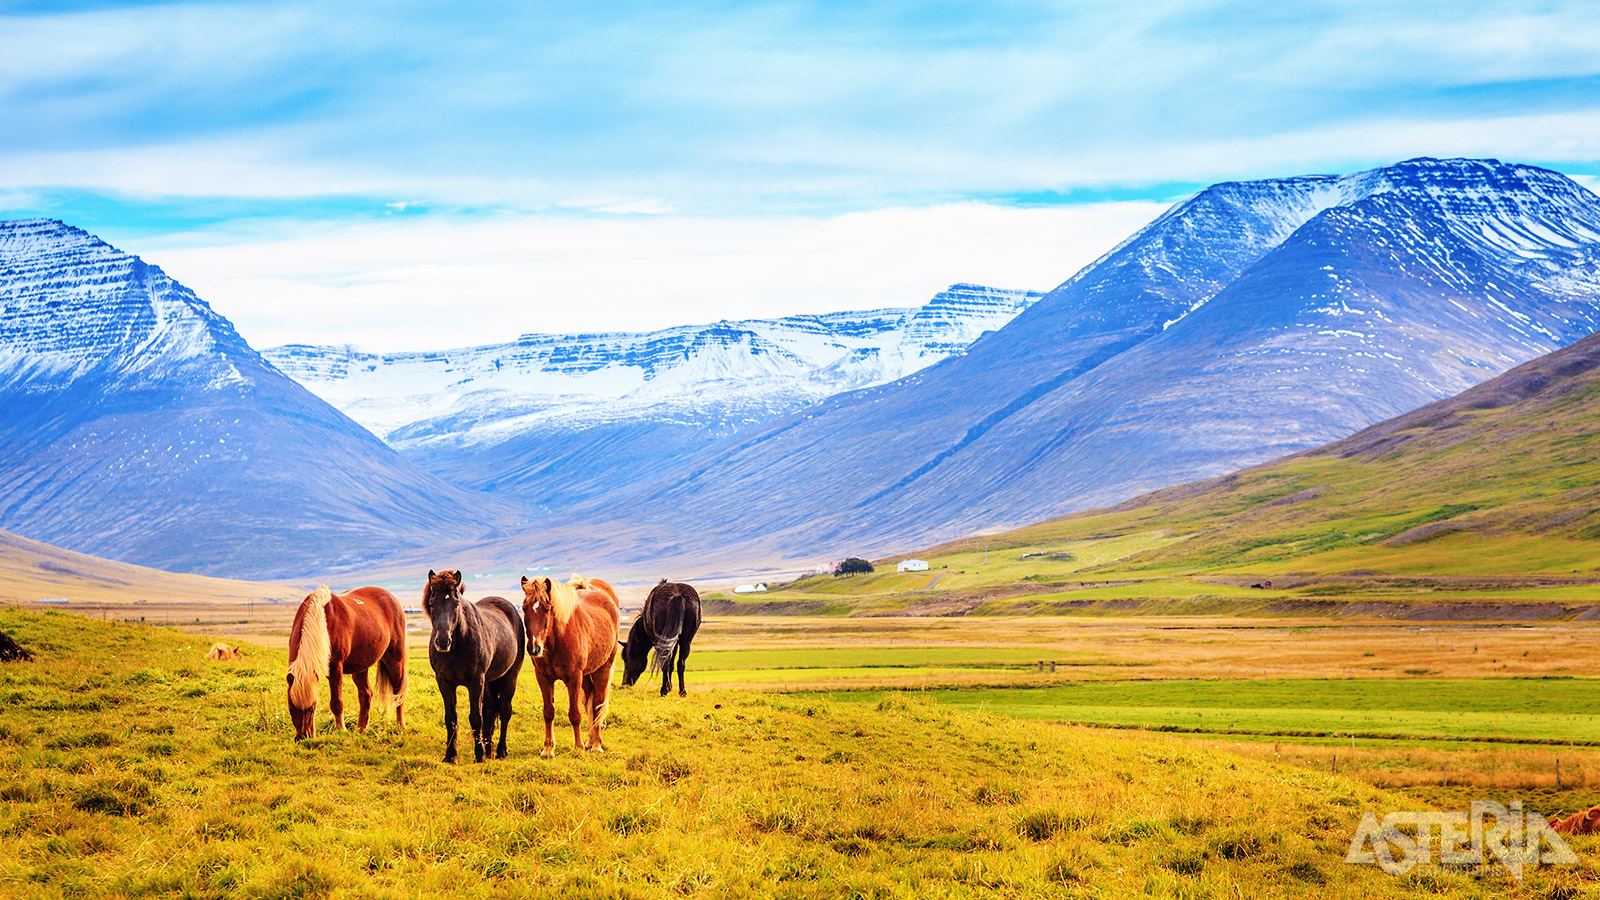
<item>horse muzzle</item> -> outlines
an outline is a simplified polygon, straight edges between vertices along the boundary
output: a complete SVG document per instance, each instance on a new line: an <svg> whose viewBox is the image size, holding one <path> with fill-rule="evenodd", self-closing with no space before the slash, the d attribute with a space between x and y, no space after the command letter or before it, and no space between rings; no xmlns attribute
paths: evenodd
<svg viewBox="0 0 1600 900"><path fill-rule="evenodd" d="M531 658L539 658L544 656L545 648L543 642L531 642L528 648L528 653Z"/></svg>
<svg viewBox="0 0 1600 900"><path fill-rule="evenodd" d="M448 638L441 640L436 639L432 641L432 646L435 651L442 653L450 653L454 642Z"/></svg>

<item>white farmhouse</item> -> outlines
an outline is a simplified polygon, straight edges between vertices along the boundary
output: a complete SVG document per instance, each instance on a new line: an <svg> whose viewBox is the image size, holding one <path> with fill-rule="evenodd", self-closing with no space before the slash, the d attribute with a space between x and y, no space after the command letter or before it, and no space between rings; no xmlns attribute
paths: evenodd
<svg viewBox="0 0 1600 900"><path fill-rule="evenodd" d="M897 567L897 572L911 572L926 571L930 568L927 561L916 559L907 559L900 562Z"/></svg>
<svg viewBox="0 0 1600 900"><path fill-rule="evenodd" d="M749 593L764 592L768 589L766 583L756 583L754 584L745 584L737 586L734 592L738 594Z"/></svg>

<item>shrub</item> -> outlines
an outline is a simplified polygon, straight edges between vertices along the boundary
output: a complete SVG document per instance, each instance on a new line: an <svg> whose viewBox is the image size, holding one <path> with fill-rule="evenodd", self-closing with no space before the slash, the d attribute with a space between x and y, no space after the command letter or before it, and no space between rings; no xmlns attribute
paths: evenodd
<svg viewBox="0 0 1600 900"><path fill-rule="evenodd" d="M834 572L834 576L870 573L874 571L873 565L867 560L857 557L849 557L841 562Z"/></svg>

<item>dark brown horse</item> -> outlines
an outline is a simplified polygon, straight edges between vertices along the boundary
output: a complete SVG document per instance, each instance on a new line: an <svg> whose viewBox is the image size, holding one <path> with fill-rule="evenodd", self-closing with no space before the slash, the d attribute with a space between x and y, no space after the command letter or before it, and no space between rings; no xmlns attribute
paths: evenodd
<svg viewBox="0 0 1600 900"><path fill-rule="evenodd" d="M523 613L529 636L529 650L544 700L545 744L541 755L548 758L554 754L553 722L555 716L554 687L557 680L567 683L568 713L577 749L604 752L600 730L607 714L611 673L616 653L619 615L615 593L603 580L578 577L565 584L548 578L522 579L524 594ZM581 737L581 712L586 708L590 717L590 741L586 744Z"/></svg>
<svg viewBox="0 0 1600 900"><path fill-rule="evenodd" d="M630 629L628 638L621 646L624 666L623 686L628 687L635 683L647 667L660 670L662 674L661 696L667 695L671 689L674 657L676 661L680 697L686 695L685 668L693 639L701 623L701 602L697 591L689 584L668 582L664 578L650 593Z"/></svg>
<svg viewBox="0 0 1600 900"><path fill-rule="evenodd" d="M429 573L422 604L432 623L429 657L444 704L447 747L444 762L455 762L457 729L456 688L465 686L469 702L469 723L473 731L475 760L482 763L491 750L496 758L507 757L507 730L518 676L526 648L526 634L514 604L495 595L472 602L463 601L463 580L460 571ZM500 723L499 747L492 746L496 722Z"/></svg>
<svg viewBox="0 0 1600 900"><path fill-rule="evenodd" d="M318 679L326 675L330 681L330 700L334 727L343 731L342 675L353 675L359 698L358 729L367 730L373 694L368 682L368 669L376 666L376 693L380 712L394 706L398 726L404 728L404 706L407 690L405 626L401 605L391 593L379 587L361 587L344 594L334 594L325 584L303 600L297 611L290 635L287 701L297 740L314 737Z"/></svg>

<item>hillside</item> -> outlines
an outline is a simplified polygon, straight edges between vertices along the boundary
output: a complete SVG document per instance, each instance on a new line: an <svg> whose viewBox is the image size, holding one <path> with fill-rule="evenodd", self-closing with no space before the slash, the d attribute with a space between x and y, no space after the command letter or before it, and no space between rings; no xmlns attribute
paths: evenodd
<svg viewBox="0 0 1600 900"><path fill-rule="evenodd" d="M692 553L826 559L1035 521L1315 447L1468 387L1591 333L1600 323L1600 197L1555 172L1493 161L1420 159L1362 173L1216 185L1179 205L963 354L899 382L842 396L719 445L648 485L603 500L640 516L638 532Z"/></svg>
<svg viewBox="0 0 1600 900"><path fill-rule="evenodd" d="M12 764L0 769L0 821L9 851L0 855L0 885L8 897L105 896L451 896L718 897L1204 895L1298 898L1310 891L1343 897L1486 896L1510 885L1500 869L1472 877L1428 867L1402 879L1341 862L1363 811L1418 808L1418 801L1345 778L1150 736L1110 734L952 710L916 696L891 694L871 704L721 690L659 700L642 691L617 692L604 755L577 754L564 743L551 761L539 760L533 680L526 667L506 761L442 765L441 707L431 679L414 676L408 732L380 724L367 734L333 733L295 744L282 710L282 654L248 646L242 663L206 664L193 638L168 630L0 609L0 627L34 651L36 662L0 664L0 744ZM1524 888L1544 896L1589 874L1530 868ZM1593 839L1573 839L1581 855Z"/></svg>
<svg viewBox="0 0 1600 900"><path fill-rule="evenodd" d="M1385 615L1384 602L1478 604L1466 618L1557 618L1595 607L1600 593L1600 477L1596 476L1595 448L1600 446L1600 333L1459 394L1363 430L1344 440L1225 476L1159 491L1120 505L914 553L932 563L932 572L855 579L812 579L768 595L767 602L828 597L828 604L891 609L947 609L1107 608L1123 601L1127 610L1244 609L1342 612L1359 601L1381 601L1365 611ZM935 576L952 571L934 590L921 589ZM1271 590L1249 587L1268 580Z"/></svg>
<svg viewBox="0 0 1600 900"><path fill-rule="evenodd" d="M264 602L298 603L305 591L277 584L233 581L196 575L177 574L101 559L30 540L0 530L0 603L27 603L48 598L68 601L69 606L151 603L191 603L244 604Z"/></svg>
<svg viewBox="0 0 1600 900"><path fill-rule="evenodd" d="M308 576L330 567L445 541L476 538L524 516L506 502L454 488L408 462L368 432L273 368L245 343L228 321L160 269L59 221L0 222L0 483L0 527L81 552L171 570L245 577ZM474 510L471 516L437 514L439 507Z"/></svg>

